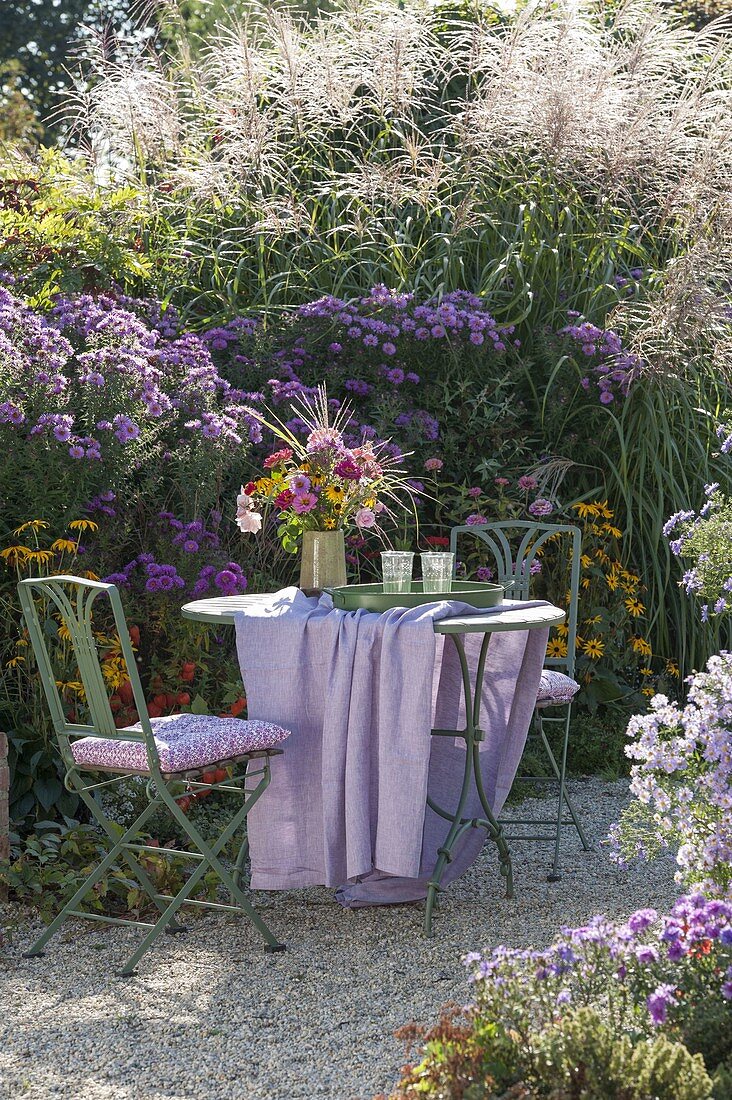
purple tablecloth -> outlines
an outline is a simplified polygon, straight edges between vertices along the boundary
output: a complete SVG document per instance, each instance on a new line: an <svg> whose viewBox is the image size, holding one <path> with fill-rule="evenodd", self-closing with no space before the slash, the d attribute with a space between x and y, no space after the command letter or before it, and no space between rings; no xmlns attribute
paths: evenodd
<svg viewBox="0 0 732 1100"><path fill-rule="evenodd" d="M334 610L329 596L310 598L290 587L236 616L237 646L250 717L277 722L293 731L281 755L272 759L272 783L248 817L253 889L284 889L323 885L336 888L341 905L354 906L414 900L426 896L427 881L449 824L426 807L427 792L448 811L454 808L464 769L465 749L463 740L429 737L431 727L458 728L465 724L460 672L454 643L433 631L434 621L448 616L491 613L451 601L383 614ZM485 789L495 813L499 814L512 783L525 742L538 687L548 629L494 634L490 643L484 683L481 722L487 737L481 746ZM444 876L445 883L463 872L479 852L486 835L482 830L471 830ZM483 634L464 634L467 656L474 666ZM479 814L478 797L465 814ZM516 604L505 600L500 611Z"/></svg>

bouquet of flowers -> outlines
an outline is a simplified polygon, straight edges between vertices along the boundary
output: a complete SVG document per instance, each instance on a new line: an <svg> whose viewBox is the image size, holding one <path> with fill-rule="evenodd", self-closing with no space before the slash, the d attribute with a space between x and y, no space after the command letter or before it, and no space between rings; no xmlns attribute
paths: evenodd
<svg viewBox="0 0 732 1100"><path fill-rule="evenodd" d="M267 514L275 510L279 521L278 534L286 551L295 552L303 531L333 531L352 525L363 531L372 530L383 536L382 522L393 518L392 506L415 509L414 498L417 491L409 482L396 457L390 452L387 441L364 440L353 446L348 446L344 433L353 412L348 404L341 405L332 420L325 386L319 386L313 399L306 396L299 397L292 405L306 434L302 440L272 413L270 421L255 409L247 410L286 445L264 459L264 476L243 486L237 500L236 522L242 532L259 532Z"/></svg>

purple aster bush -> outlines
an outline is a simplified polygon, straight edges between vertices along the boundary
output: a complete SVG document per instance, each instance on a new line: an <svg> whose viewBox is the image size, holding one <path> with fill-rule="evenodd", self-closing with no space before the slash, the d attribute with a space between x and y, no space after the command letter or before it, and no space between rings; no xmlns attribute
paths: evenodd
<svg viewBox="0 0 732 1100"><path fill-rule="evenodd" d="M650 713L631 718L627 732L632 741L625 750L634 763L631 770L631 790L634 798L611 833L616 859L649 858L663 848L676 850L677 881L732 899L732 654L725 651L709 659L706 670L689 678L688 702L683 707L658 694L651 699Z"/></svg>
<svg viewBox="0 0 732 1100"><path fill-rule="evenodd" d="M180 501L189 499L188 484L196 485L198 503L212 505L228 469L239 464L243 445L260 438L260 427L244 408L253 395L235 388L218 374L206 339L180 330L177 316L156 304L108 295L58 298L48 313L31 307L8 289L0 288L0 438L6 451L14 453L0 484L7 522L22 522L32 512L51 520L76 512L81 504L110 489L126 496L152 494L161 482L169 484Z"/></svg>
<svg viewBox="0 0 732 1100"><path fill-rule="evenodd" d="M394 452L415 452L420 463L429 457L442 434L449 468L467 477L485 456L485 443L489 435L494 453L509 434L517 416L506 399L510 354L516 352L512 328L499 325L484 299L460 290L437 299L421 300L412 293L398 293L378 284L366 295L350 302L330 295L296 308L281 324L270 324L266 333L240 321L205 333L221 372L234 384L268 391L268 404L286 404L294 395L313 396L317 385L326 381L334 413L347 399L354 409L347 434L348 447L375 437L393 440ZM292 431L306 434L306 427L295 419L287 424Z"/></svg>
<svg viewBox="0 0 732 1100"><path fill-rule="evenodd" d="M198 520L185 522L166 510L160 512L146 532L146 549L132 557L120 568L106 575L103 580L116 584L122 589L126 602L139 617L151 606L156 607L161 601L145 597L171 596L176 602L176 608L185 599L194 599L215 595L237 595L247 590L247 578L240 564L226 560L226 549L222 546L219 528L221 513L213 512L208 523ZM169 622L166 612L167 631L175 628L175 622Z"/></svg>
<svg viewBox="0 0 732 1100"><path fill-rule="evenodd" d="M635 355L624 350L620 335L613 330L601 328L583 319L575 312L569 311L570 323L561 329L558 334L581 374L581 386L603 405L611 405L627 396L632 383L642 370L642 361Z"/></svg>
<svg viewBox="0 0 732 1100"><path fill-rule="evenodd" d="M485 952L472 952L463 957L475 995L474 1017L478 1031L481 1021L498 1021L506 1035L520 1036L524 1061L531 1066L548 1031L560 1026L568 1013L591 1009L597 1011L617 1038L625 1033L634 1041L660 1034L685 1043L694 1052L703 1052L710 1075L732 1054L732 903L695 894L680 897L668 915L661 916L652 908L640 909L620 924L598 914L582 927L562 928L560 936L546 949L514 949L501 945Z"/></svg>

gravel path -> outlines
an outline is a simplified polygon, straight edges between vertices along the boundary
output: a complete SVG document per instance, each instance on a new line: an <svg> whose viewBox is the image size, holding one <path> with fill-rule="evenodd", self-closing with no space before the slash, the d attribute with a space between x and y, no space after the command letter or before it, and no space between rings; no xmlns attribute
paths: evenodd
<svg viewBox="0 0 732 1100"><path fill-rule="evenodd" d="M123 982L114 974L140 933L81 922L66 925L48 947L45 959L19 958L36 930L9 906L0 915L8 929L0 963L0 1096L89 1100L291 1100L365 1100L395 1084L402 1061L402 1049L391 1032L409 1020L432 1021L443 1002L468 998L460 956L470 950L501 942L514 946L545 945L562 924L580 924L598 910L620 919L641 905L668 906L675 896L672 862L667 859L629 871L616 870L603 850L583 853L572 829L566 832L565 875L558 884L546 883L550 845L513 843L517 898L509 902L502 896L494 849L487 846L479 862L444 897L432 941L423 939L419 905L344 912L324 888L255 898L274 930L290 944L286 955L266 956L250 928L225 916L207 915L195 921L189 936L162 939L140 964L139 975ZM600 840L626 797L627 785L592 779L572 783L577 804Z"/></svg>

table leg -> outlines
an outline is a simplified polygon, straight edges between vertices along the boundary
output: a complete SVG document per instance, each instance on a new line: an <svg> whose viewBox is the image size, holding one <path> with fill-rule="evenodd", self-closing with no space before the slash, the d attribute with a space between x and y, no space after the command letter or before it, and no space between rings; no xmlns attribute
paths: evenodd
<svg viewBox="0 0 732 1100"><path fill-rule="evenodd" d="M480 726L480 712L483 680L490 636L485 632L481 646L474 687L471 685L469 669L462 636L457 634L450 635L456 647L461 669L463 691L465 702L466 726L464 730L431 729L432 736L462 737L466 743L466 758L462 784L457 806L452 813L439 806L428 796L427 803L431 810L452 823L443 844L438 850L438 858L428 886L424 925L425 935L432 936L432 917L445 868L452 860L455 847L464 834L474 828L483 828L498 847L500 871L506 882L506 897L513 898L513 879L511 855L501 825L497 822L489 804L482 780L480 754L480 744L486 737ZM473 782L485 817L466 818L463 813Z"/></svg>

